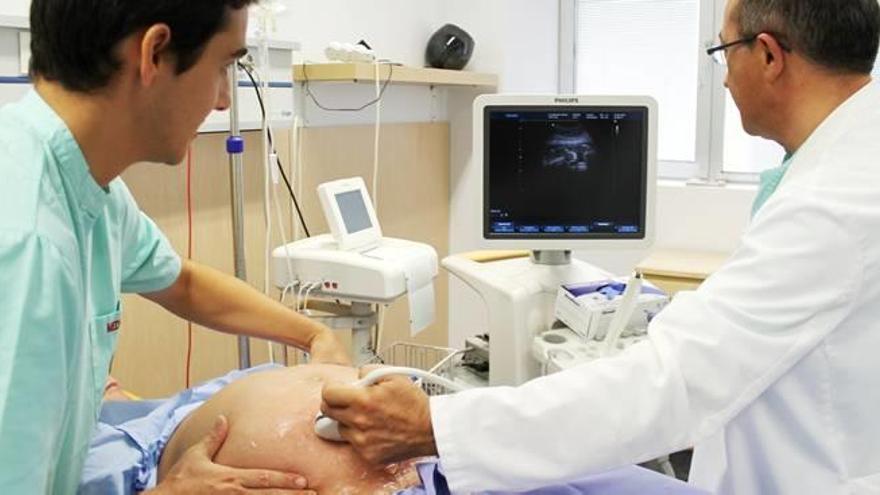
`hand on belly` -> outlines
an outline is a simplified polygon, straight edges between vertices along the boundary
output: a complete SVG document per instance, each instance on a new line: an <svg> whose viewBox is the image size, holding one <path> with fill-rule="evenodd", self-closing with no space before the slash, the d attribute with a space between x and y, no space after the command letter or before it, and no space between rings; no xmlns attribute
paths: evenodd
<svg viewBox="0 0 880 495"><path fill-rule="evenodd" d="M379 467L370 465L363 460L346 444L325 441L316 436L313 429L314 419L320 408L321 388L325 381L354 382L357 378L357 370L347 367L328 365L307 365L251 375L231 384L194 412L174 434L166 452L185 450L186 444L198 439L200 431L210 426L217 415L226 414L230 423L230 434L214 460L218 463L235 467L273 469L298 473L309 479L309 487L322 493L346 495L390 494L418 483L418 478L411 463Z"/></svg>

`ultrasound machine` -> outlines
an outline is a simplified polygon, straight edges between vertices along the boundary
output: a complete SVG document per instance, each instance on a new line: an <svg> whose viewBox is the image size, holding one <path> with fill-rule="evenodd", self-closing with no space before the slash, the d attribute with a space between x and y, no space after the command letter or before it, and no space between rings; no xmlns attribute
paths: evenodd
<svg viewBox="0 0 880 495"><path fill-rule="evenodd" d="M573 364L588 359L593 345L560 327L555 310L560 286L612 279L610 273L572 256L574 250L587 254L593 250L649 248L654 238L654 213L657 153L657 103L649 97L623 96L598 96L484 95L475 100L473 165L482 168L481 231L483 246L498 252L454 255L443 259L442 266L478 293L488 312L488 332L466 339L465 363L489 385L518 385L543 374L548 356L560 350Z"/></svg>

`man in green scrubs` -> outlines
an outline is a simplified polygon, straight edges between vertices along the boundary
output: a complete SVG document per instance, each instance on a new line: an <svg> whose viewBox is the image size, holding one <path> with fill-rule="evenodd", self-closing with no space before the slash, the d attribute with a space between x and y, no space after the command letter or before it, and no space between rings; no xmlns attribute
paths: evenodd
<svg viewBox="0 0 880 495"><path fill-rule="evenodd" d="M119 175L137 162L179 163L208 112L229 107L228 70L245 51L248 0L32 0L31 13L33 91L21 101L0 109L0 493L75 493L100 404L103 387L115 347L121 315L120 293L138 293L180 316L224 332L270 339L309 350L316 361L346 363L348 358L331 331L269 300L246 284L214 270L180 259L158 228L139 209ZM251 489L278 488L278 493L295 493L306 481L292 473L232 469L214 464L211 459L222 444L228 427L221 417L214 432L187 455L157 493L246 492Z"/></svg>

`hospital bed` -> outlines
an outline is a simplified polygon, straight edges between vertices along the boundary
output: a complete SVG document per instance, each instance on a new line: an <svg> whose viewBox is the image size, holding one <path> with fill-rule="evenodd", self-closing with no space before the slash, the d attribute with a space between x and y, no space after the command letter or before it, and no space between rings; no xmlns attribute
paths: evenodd
<svg viewBox="0 0 880 495"><path fill-rule="evenodd" d="M180 422L205 401L228 384L244 376L273 368L275 365L263 365L248 370L236 371L184 391L168 399L115 402L109 401L103 405L95 435L90 448L79 493L83 495L99 494L126 495L148 489L155 485L158 463L165 445ZM516 495L588 495L597 494L632 495L705 495L705 493L675 479L635 466L629 466L573 482L553 485L530 491L521 492ZM401 492L396 495L442 495L450 493L440 464L434 460L419 464L418 469L422 484ZM427 368L433 360L440 359L444 350L437 348L438 356L427 356L428 362L414 363L413 358L426 359L425 352L414 354L412 346L393 346L396 352L409 360L407 364L419 364ZM511 492L486 492L479 495L515 495ZM399 356L394 356L397 363L401 362Z"/></svg>

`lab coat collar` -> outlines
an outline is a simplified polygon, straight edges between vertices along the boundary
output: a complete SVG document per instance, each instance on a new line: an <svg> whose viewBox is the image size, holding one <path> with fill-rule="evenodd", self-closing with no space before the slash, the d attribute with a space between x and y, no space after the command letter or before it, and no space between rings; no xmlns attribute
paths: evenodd
<svg viewBox="0 0 880 495"><path fill-rule="evenodd" d="M852 128L852 122L860 117L866 109L873 108L874 104L880 99L880 83L872 81L856 92L830 113L793 155L787 172L780 183L779 189L798 177L804 175L818 166L820 162L816 158L820 156L829 143L839 138L841 134Z"/></svg>
<svg viewBox="0 0 880 495"><path fill-rule="evenodd" d="M109 190L101 187L91 174L88 164L80 147L66 124L61 118L35 90L31 90L22 102L26 110L24 114L29 124L37 133L43 142L47 143L50 151L58 162L58 169L66 185L70 199L80 215L86 226L91 226L101 213L108 201Z"/></svg>

